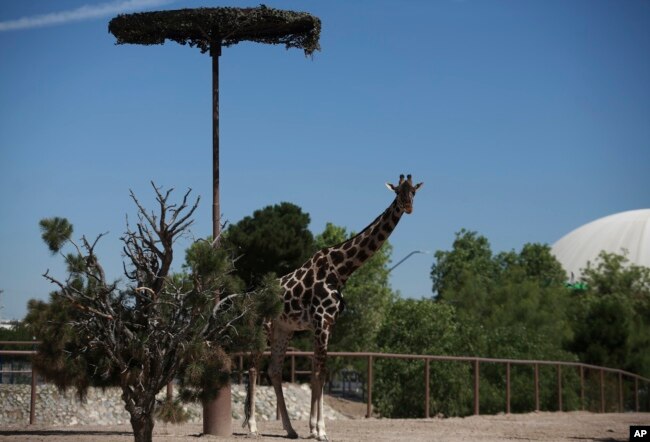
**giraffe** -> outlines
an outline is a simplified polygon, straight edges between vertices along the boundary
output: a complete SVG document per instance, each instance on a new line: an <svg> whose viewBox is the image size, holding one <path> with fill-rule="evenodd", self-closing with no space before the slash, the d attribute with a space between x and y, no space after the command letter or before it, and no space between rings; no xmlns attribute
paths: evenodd
<svg viewBox="0 0 650 442"><path fill-rule="evenodd" d="M349 277L380 248L395 228L403 213L411 214L415 193L424 183L413 184L411 174L406 179L400 174L399 184L395 185L386 183L387 187L397 195L388 208L356 236L335 246L327 247L317 252L298 269L280 278L280 284L284 291L284 309L278 317L266 320L263 325L271 348L271 357L268 373L276 394L278 407L283 425L290 439L299 437L290 423L282 389L282 366L288 344L295 331L312 329L314 333L314 355L312 364L310 430L310 437L322 441L327 441L323 411L323 388L326 377L326 363L328 342L335 322L345 306L341 291ZM259 355L257 355L249 372L248 392L245 407L246 418L243 425L248 424L249 434L258 435L255 417L255 388Z"/></svg>

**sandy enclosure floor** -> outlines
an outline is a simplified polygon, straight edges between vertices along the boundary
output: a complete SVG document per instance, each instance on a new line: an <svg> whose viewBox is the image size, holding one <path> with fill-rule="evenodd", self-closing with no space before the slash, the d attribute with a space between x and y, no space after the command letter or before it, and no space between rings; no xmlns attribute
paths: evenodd
<svg viewBox="0 0 650 442"><path fill-rule="evenodd" d="M471 441L593 441L611 442L628 440L630 425L650 425L650 413L596 414L581 412L553 413L542 412L518 415L474 416L465 418L400 420L386 419L364 419L331 421L327 422L328 435L332 441L446 441L450 442ZM0 428L0 440L58 442L100 442L117 441L124 442L134 440L129 426L46 427L37 425L6 428ZM154 441L166 442L212 440L217 441L250 441L241 427L241 422L234 421L234 437L222 438L211 436L201 436L201 425L195 424L178 426L157 424L154 431ZM285 433L278 421L257 423L262 434L258 441L283 441ZM293 426L303 440L309 435L308 422L296 421Z"/></svg>

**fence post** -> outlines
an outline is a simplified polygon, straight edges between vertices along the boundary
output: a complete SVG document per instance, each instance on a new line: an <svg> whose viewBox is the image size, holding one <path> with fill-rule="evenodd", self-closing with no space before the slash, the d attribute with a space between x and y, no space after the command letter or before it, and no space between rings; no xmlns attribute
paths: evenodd
<svg viewBox="0 0 650 442"><path fill-rule="evenodd" d="M366 418L370 418L372 415L372 394L373 372L373 356L369 354L367 362L367 381L368 385L367 390L367 413Z"/></svg>
<svg viewBox="0 0 650 442"><path fill-rule="evenodd" d="M621 372L619 372L618 381L619 404L619 412L623 413L624 409L624 404L623 400L624 396L623 389L623 376Z"/></svg>
<svg viewBox="0 0 650 442"><path fill-rule="evenodd" d="M600 371L600 412L603 413L605 412L605 400L604 379L604 371L602 368Z"/></svg>
<svg viewBox="0 0 650 442"><path fill-rule="evenodd" d="M559 363L557 366L557 385L558 393L558 411L563 411L562 390L562 373L561 366Z"/></svg>
<svg viewBox="0 0 650 442"><path fill-rule="evenodd" d="M35 418L36 386L36 382L37 372L32 361L32 375L31 384L30 405L30 409L29 424L32 425L35 423Z"/></svg>
<svg viewBox="0 0 650 442"><path fill-rule="evenodd" d="M639 412L639 407L638 388L639 388L638 377L635 376L634 380L635 382L634 387L635 407L635 411L638 412Z"/></svg>
<svg viewBox="0 0 650 442"><path fill-rule="evenodd" d="M430 359L426 357L425 362L425 375L424 379L425 387L425 418L430 418L430 390L429 392L430 386Z"/></svg>
<svg viewBox="0 0 650 442"><path fill-rule="evenodd" d="M475 358L474 363L474 415L480 415L480 374L479 370L480 370L479 360Z"/></svg>
<svg viewBox="0 0 650 442"><path fill-rule="evenodd" d="M585 409L585 405L584 394L585 393L584 388L584 368L581 364L579 368L580 370L580 392L581 408L584 412Z"/></svg>
<svg viewBox="0 0 650 442"><path fill-rule="evenodd" d="M511 378L510 380L511 374L511 366L510 362L507 362L506 365L506 414L510 414L511 410Z"/></svg>
<svg viewBox="0 0 650 442"><path fill-rule="evenodd" d="M539 390L539 364L535 363L537 364L534 364L534 373L535 393L535 411L540 411Z"/></svg>
<svg viewBox="0 0 650 442"><path fill-rule="evenodd" d="M295 355L291 355L291 383L295 383L296 381L295 374L296 376L295 369Z"/></svg>
<svg viewBox="0 0 650 442"><path fill-rule="evenodd" d="M239 355L238 360L239 370L239 374L238 379L239 385L242 385L243 383L243 355Z"/></svg>

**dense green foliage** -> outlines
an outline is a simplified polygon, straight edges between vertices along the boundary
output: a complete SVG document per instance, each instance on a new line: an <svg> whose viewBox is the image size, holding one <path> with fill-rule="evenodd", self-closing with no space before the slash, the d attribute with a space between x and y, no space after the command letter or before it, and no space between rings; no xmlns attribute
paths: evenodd
<svg viewBox="0 0 650 442"><path fill-rule="evenodd" d="M576 361L624 369L647 377L650 373L650 269L629 265L625 256L602 253L596 264L585 269L582 290L570 290L565 284L567 276L546 245L528 243L518 252L492 253L488 239L474 232L462 230L456 235L451 251L437 251L431 273L436 305L453 308L451 316L430 312L422 305L414 311L405 308L392 310L385 324L415 324L424 329L439 321L457 330L463 342L451 342L452 349L444 350L444 354L460 354L500 358ZM413 376L421 369L405 363L387 362L379 365L391 365L391 371L378 370L379 383L385 383L381 376L393 376L391 386L377 395L377 406L389 416L423 415L421 398L409 405L406 401L408 388L413 389L418 382L406 387L410 372ZM492 413L504 410L505 368L499 364L481 364L480 412ZM531 368L513 366L511 372L512 395L511 408L514 412L534 410ZM557 408L557 368L541 366L540 371L540 408L553 410ZM580 407L578 370L565 369L562 373L564 409L575 409ZM411 329L401 335L393 333L384 351L428 352L426 344L409 348ZM433 405L430 411L454 414L468 412L466 398L449 394L444 397L446 408L442 410ZM587 371L585 383L594 391L597 386L597 374ZM616 397L616 379L606 379L605 393ZM588 392L585 407L595 409L600 398ZM451 339L442 332L437 340ZM615 407L617 402L610 398L608 407ZM627 406L631 407L631 394L627 393ZM432 381L432 389L441 392Z"/></svg>
<svg viewBox="0 0 650 442"><path fill-rule="evenodd" d="M575 315L575 337L570 347L585 363L621 368L650 378L650 269L630 264L626 256L602 252L595 265L589 265L583 275L589 289L575 298L573 311Z"/></svg>
<svg viewBox="0 0 650 442"><path fill-rule="evenodd" d="M429 300L398 299L393 303L378 334L378 346L382 352L391 353L443 355L466 355L468 350L468 337L457 319L454 307ZM424 362L393 359L379 359L375 364L375 404L379 413L385 417L415 418L424 416ZM471 385L472 380L470 365L454 362L433 362L430 368L431 414L464 415L470 412L472 394Z"/></svg>
<svg viewBox="0 0 650 442"><path fill-rule="evenodd" d="M469 338L469 354L484 357L575 361L577 356L565 350L573 335L573 325L570 317L571 293L565 286L566 275L560 264L551 254L549 245L525 244L519 253L512 251L493 255L487 238L462 229L457 235L451 251L438 251L431 273L437 302L452 305L456 308L458 321ZM498 412L504 409L505 368L498 364L484 364L481 373L481 409L485 412ZM512 411L534 411L530 368L516 367L512 372ZM553 388L553 373L543 368L540 375L541 392L540 405L543 409L554 409L558 401ZM570 372L565 375L566 392L563 402L570 408L576 406L575 373Z"/></svg>
<svg viewBox="0 0 650 442"><path fill-rule="evenodd" d="M568 315L569 291L564 287L565 276L561 266L551 254L549 246L537 244L525 244L520 253L510 252L494 255L486 238L462 229L457 235L451 251L435 253L437 260L432 269L433 284L438 290L436 301L456 306L459 319L470 334L472 343L471 353L487 357L506 358L573 359L571 355L561 350L571 338L571 326Z"/></svg>
<svg viewBox="0 0 650 442"><path fill-rule="evenodd" d="M576 361L624 369L647 377L650 373L650 269L629 265L625 256L602 253L596 264L585 269L582 290L571 290L565 286L566 274L545 244L525 244L521 250L494 254L487 239L475 232L460 230L450 251L437 251L431 273L435 297L430 301L399 300L393 305L378 336L381 349L386 352L427 354L465 355L500 358ZM382 414L391 417L423 416L423 394L412 394L422 388L423 362L381 360L376 363L376 380L375 403ZM431 363L431 414L440 413L446 415L471 413L471 370L467 363ZM482 363L480 372L481 380L480 402L481 412L492 413L504 411L505 369L504 365ZM511 370L511 410L517 412L534 410L532 368L513 366ZM557 367L540 366L540 409L557 409ZM580 408L578 370L563 369L563 409ZM586 371L586 406L589 410L598 408L598 373ZM617 406L617 380L604 379L608 410ZM628 389L626 407L632 407L632 394ZM446 368L438 385L439 364ZM640 397L648 397L644 389Z"/></svg>
<svg viewBox="0 0 650 442"><path fill-rule="evenodd" d="M268 206L254 212L252 216L247 216L235 224L230 225L225 233L224 242L237 255L236 268L236 274L245 282L247 287L255 286L267 273L274 273L280 277L301 266L314 251L313 236L308 227L311 218L294 204L284 202L272 206Z"/></svg>

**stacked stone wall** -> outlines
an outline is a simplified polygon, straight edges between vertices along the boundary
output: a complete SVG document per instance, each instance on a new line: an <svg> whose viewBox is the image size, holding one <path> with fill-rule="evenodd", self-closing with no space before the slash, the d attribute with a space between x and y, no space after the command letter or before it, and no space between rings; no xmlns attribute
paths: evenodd
<svg viewBox="0 0 650 442"><path fill-rule="evenodd" d="M85 401L80 401L73 390L63 393L51 384L37 385L35 417L36 423L57 426L88 425L112 425L129 423L129 414L125 411L120 388L108 388L103 390L98 388L90 388ZM0 426L21 425L29 423L30 385L0 384ZM311 389L308 385L284 384L284 391L289 415L292 420L306 420L309 416ZM256 389L256 408L258 421L276 419L276 401L273 387L261 386ZM244 386L232 385L232 411L234 419L242 419L246 392ZM191 417L191 422L202 422L201 404L186 404L185 407ZM344 419L344 416L325 405L325 415L327 419ZM161 392L159 398L163 400L165 393Z"/></svg>

